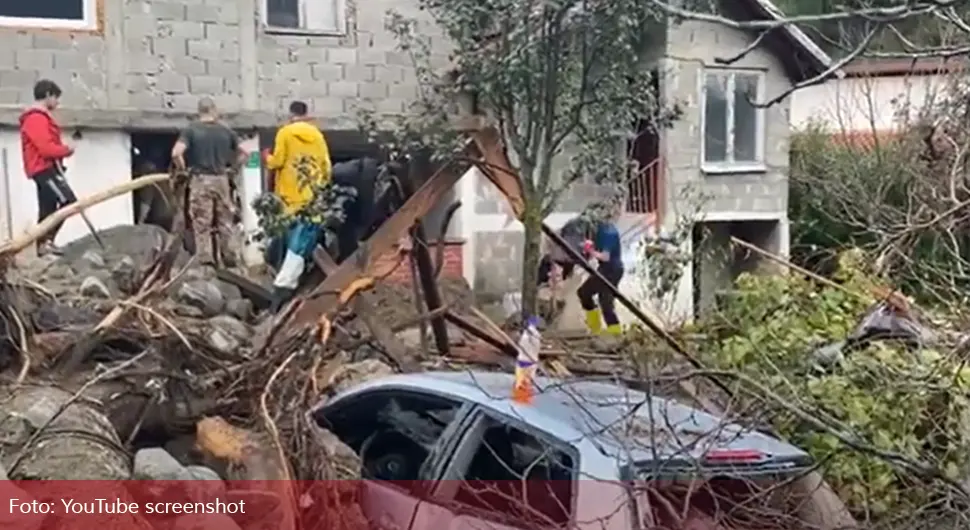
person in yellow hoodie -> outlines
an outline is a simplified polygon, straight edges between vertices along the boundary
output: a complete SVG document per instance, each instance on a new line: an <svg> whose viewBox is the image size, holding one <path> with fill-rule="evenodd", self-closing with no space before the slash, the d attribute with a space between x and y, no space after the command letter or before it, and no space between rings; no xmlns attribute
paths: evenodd
<svg viewBox="0 0 970 530"><path fill-rule="evenodd" d="M296 213L312 199L312 184L324 183L330 180L332 167L328 146L324 136L317 126L309 121L307 103L300 101L294 101L289 106L290 116L288 123L279 129L275 139L273 151L265 158L265 166L268 171L276 174L271 189L285 204L287 214ZM301 178L298 168L300 164L309 164L310 174ZM311 182L306 182L307 177L312 178Z"/></svg>
<svg viewBox="0 0 970 530"><path fill-rule="evenodd" d="M290 116L289 122L278 130L272 152L265 156L265 165L270 174L275 176L269 186L283 203L285 215L295 215L312 200L314 186L326 183L331 179L332 165L327 144L323 134L308 118L308 107L303 101L295 101L289 106ZM282 304L290 298L297 287L310 254L315 247L319 232L318 220L295 219L295 221L282 241L275 242L283 252L274 252L271 245L271 261L280 259L279 253L284 254L273 284L273 311L278 310Z"/></svg>

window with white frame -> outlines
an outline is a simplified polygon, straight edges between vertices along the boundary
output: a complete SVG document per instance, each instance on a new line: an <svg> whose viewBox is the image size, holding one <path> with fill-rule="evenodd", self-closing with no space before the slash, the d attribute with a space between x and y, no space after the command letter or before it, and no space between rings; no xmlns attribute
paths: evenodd
<svg viewBox="0 0 970 530"><path fill-rule="evenodd" d="M763 101L764 77L763 72L709 70L705 73L703 93L703 166L709 169L757 166L763 164L764 136L764 110L755 106L754 102Z"/></svg>
<svg viewBox="0 0 970 530"><path fill-rule="evenodd" d="M24 0L13 1L9 0L0 0L0 26L47 29L85 30L92 31L98 29L98 0L40 0L36 1Z"/></svg>
<svg viewBox="0 0 970 530"><path fill-rule="evenodd" d="M345 12L346 14L345 0L264 0L264 8L263 12L264 24L271 30L314 33L335 34L345 34L346 26Z"/></svg>

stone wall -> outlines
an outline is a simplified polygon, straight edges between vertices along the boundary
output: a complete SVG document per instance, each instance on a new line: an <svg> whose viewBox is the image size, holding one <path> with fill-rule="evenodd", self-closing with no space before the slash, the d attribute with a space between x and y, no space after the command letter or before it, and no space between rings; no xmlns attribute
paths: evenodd
<svg viewBox="0 0 970 530"><path fill-rule="evenodd" d="M343 35L276 33L262 26L260 13L264 0L98 0L103 13L100 31L43 30L28 28L0 27L0 124L15 124L19 108L31 102L31 87L38 78L52 78L65 90L62 115L65 123L99 127L129 127L179 125L186 114L192 113L200 96L213 96L233 123L240 127L274 124L292 98L305 99L329 129L355 128L355 111L362 100L386 114L400 114L417 89L407 57L395 50L396 41L383 28L388 8L413 16L417 9L406 1L378 0L358 11L354 0L347 0L346 30ZM429 26L424 33L435 36L435 29Z"/></svg>

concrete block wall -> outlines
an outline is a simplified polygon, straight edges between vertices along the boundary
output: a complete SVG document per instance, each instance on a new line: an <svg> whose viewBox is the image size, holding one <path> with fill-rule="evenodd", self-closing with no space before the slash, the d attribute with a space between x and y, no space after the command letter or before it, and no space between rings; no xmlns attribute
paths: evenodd
<svg viewBox="0 0 970 530"><path fill-rule="evenodd" d="M674 203L684 188L689 188L687 195L704 198L704 210L715 218L726 219L762 218L785 214L787 210L790 129L789 125L790 97L765 110L764 171L744 173L708 174L701 170L703 125L701 118L701 91L705 67L718 67L714 59L731 57L751 44L754 36L745 32L711 23L691 21L672 25L668 29L666 59L661 67L663 89L668 100L681 102L684 115L663 137L667 169L667 200ZM762 45L734 64L732 68L762 70L765 74L765 98L771 98L788 89L792 84L779 57ZM678 209L678 204L670 204L669 211Z"/></svg>
<svg viewBox="0 0 970 530"><path fill-rule="evenodd" d="M103 12L100 32L0 27L0 124L15 125L18 109L31 102L31 85L39 78L52 78L64 88L62 118L66 123L109 128L113 126L178 126L187 114L192 113L200 96L213 96L235 126L272 126L293 97L307 100L326 129L354 129L358 105L367 104L388 115L401 113L417 91L407 57L395 50L396 41L383 27L388 8L410 15L418 14L414 4L392 0L373 0L358 10L356 0L347 0L346 32L342 35L275 34L260 23L264 0L98 0ZM424 32L440 40L436 29L428 25Z"/></svg>

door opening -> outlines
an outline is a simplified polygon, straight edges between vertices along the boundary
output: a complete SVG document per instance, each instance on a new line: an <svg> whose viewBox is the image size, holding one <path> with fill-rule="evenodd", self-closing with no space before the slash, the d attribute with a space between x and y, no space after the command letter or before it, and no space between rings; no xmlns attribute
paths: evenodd
<svg viewBox="0 0 970 530"><path fill-rule="evenodd" d="M149 174L167 172L171 162L171 151L177 139L177 133L173 132L160 131L131 133L132 162L131 173L133 179ZM133 213L136 224L152 224L170 230L172 226L172 216L171 209L158 188L151 186L133 191Z"/></svg>

